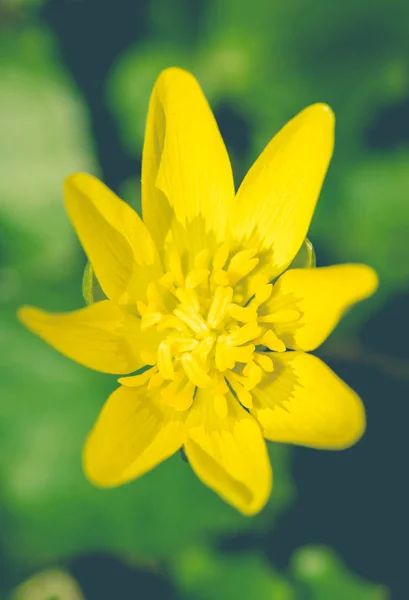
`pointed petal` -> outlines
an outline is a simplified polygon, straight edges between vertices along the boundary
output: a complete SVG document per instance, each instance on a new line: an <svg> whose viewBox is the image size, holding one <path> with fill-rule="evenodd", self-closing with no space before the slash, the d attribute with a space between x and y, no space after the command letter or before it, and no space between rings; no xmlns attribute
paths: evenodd
<svg viewBox="0 0 409 600"><path fill-rule="evenodd" d="M277 323L274 327L274 331L285 344L287 348L307 351L316 349L333 330L346 310L353 304L370 296L376 289L378 282L377 274L368 266L356 264L347 264L329 267L310 269L297 269L286 271L274 286L273 294L265 306L267 311L273 314L275 310L295 309L301 314L298 320L286 323Z"/></svg>
<svg viewBox="0 0 409 600"><path fill-rule="evenodd" d="M109 398L104 406L94 427L88 437L84 448L83 459L84 470L89 480L99 486L112 487L125 483L142 475L176 452L183 444L185 427L184 422L186 414L160 405L158 401L147 393L138 389L121 386Z"/></svg>
<svg viewBox="0 0 409 600"><path fill-rule="evenodd" d="M217 414L212 394L205 390L199 390L196 396L187 421L187 438L185 444L186 454L193 469L201 480L241 512L248 515L254 514L263 508L270 494L272 483L272 472L266 447L258 423L239 404L235 399L228 399L227 416Z"/></svg>
<svg viewBox="0 0 409 600"><path fill-rule="evenodd" d="M342 449L350 446L357 442L365 431L365 412L362 402L355 392L350 388L326 365L317 357L300 352L287 352L280 355L274 355L274 371L269 378L269 382L253 390L254 407L251 411L262 427L266 438L273 441L327 449Z"/></svg>
<svg viewBox="0 0 409 600"><path fill-rule="evenodd" d="M267 252L268 274L272 279L283 271L296 255L306 236L314 210L333 150L334 124L334 117L330 108L323 104L315 104L305 109L295 117L272 139L248 173L238 191L232 226L233 236L239 241L246 241L251 246Z"/></svg>
<svg viewBox="0 0 409 600"><path fill-rule="evenodd" d="M65 201L68 214L83 247L95 272L98 281L107 297L119 300L134 278L138 279L140 283L139 298L144 292L149 282L160 277L162 271L157 251L149 232L137 213L127 204L121 200L99 180L88 174L78 173L67 178L64 187Z"/></svg>
<svg viewBox="0 0 409 600"><path fill-rule="evenodd" d="M127 374L133 372L144 364L139 355L140 350L150 350L158 342L152 334L148 335L140 332L139 320L120 308L112 302L107 300L89 306L80 310L69 313L52 314L33 307L22 307L18 314L19 318L26 327L65 356L89 368L107 373L118 374Z"/></svg>
<svg viewBox="0 0 409 600"><path fill-rule="evenodd" d="M224 240L229 210L234 198L234 185L230 161L215 119L199 85L192 75L178 68L171 68L162 72L154 87L150 101L143 153L142 178L142 199L143 217L158 247L162 248L174 216L183 227L190 225L195 232L191 239L197 243L196 237L211 232L219 241Z"/></svg>

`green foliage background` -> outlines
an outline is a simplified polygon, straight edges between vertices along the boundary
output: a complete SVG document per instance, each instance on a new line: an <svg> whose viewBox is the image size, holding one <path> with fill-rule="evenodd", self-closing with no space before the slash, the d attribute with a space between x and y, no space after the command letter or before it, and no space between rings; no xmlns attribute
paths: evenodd
<svg viewBox="0 0 409 600"><path fill-rule="evenodd" d="M404 0L338 1L304 0L238 2L234 0L118 2L115 8L84 1L1 0L0 13L0 597L22 599L155 597L153 589L139 596L145 572L168 587L161 597L204 600L237 598L378 600L389 597L387 588L400 585L396 578L374 584L348 571L349 556L319 545L295 549L287 565L274 565L268 550L283 517L298 504L297 481L292 477L293 451L286 447L271 447L276 489L266 510L254 519L243 518L198 482L188 466L177 456L133 484L107 492L91 488L81 472L80 457L83 440L103 402L116 383L111 377L94 374L62 358L29 334L16 322L15 311L20 304L32 303L50 310L69 310L81 306L81 276L85 261L62 206L61 181L72 171L88 171L102 177L138 210L141 149L149 94L159 71L174 64L194 72L214 108L231 155L237 183L272 135L296 112L316 100L330 103L337 116L337 149L310 232L320 264L363 261L375 267L381 278L380 294L355 310L323 348L323 355L358 365L358 389L370 391L367 368L384 371L387 378L407 381L408 368L397 335L375 339L371 332L391 330L385 311L409 290L409 4ZM118 558L135 577L134 584L110 596L102 589L88 592L87 574L78 577L81 591L70 577L50 569L60 566L75 576L74 565L95 552ZM220 544L229 539L243 539L241 552L221 551ZM373 418L376 444L382 443L381 425ZM348 520L349 512L338 505L337 519ZM372 458L368 453L359 464L365 472Z"/></svg>

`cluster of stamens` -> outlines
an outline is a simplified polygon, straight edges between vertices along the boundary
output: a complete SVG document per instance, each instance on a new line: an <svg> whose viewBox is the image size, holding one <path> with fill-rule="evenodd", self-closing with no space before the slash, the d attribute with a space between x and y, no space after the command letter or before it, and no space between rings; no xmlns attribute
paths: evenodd
<svg viewBox="0 0 409 600"><path fill-rule="evenodd" d="M155 330L163 336L154 355L145 352L142 358L151 368L138 375L131 377L128 385L139 386L146 385L149 390L158 390L164 403L178 410L187 410L192 404L197 388L209 388L213 395L217 412L221 415L227 414L226 394L231 393L248 409L253 405L252 390L260 383L264 376L274 370L273 352L282 352L286 350L284 343L273 331L273 324L298 319L297 311L279 308L269 315L263 306L273 293L273 286L258 268L259 261L254 250L243 250L232 254L226 244L219 248L211 259L208 250L204 250L196 256L190 269L184 270L179 252L175 249L169 253L166 273L157 282L149 284L146 302L138 302L137 307L141 321L141 331Z"/></svg>

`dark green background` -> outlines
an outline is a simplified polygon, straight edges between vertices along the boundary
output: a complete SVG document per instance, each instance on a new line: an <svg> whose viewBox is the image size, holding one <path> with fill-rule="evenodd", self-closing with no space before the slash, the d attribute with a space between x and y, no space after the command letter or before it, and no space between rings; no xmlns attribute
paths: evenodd
<svg viewBox="0 0 409 600"><path fill-rule="evenodd" d="M370 600L407 597L408 486L407 463L409 368L409 2L405 0L289 0L285 2L222 0L115 0L0 0L0 597L21 600L77 600L74 579L87 600L150 598L193 600L265 599ZM276 490L264 512L253 519L242 517L199 483L178 455L137 482L116 490L102 491L90 487L80 470L81 443L105 398L115 386L114 378L93 373L62 358L23 329L15 319L16 306L30 302L50 310L70 310L82 306L81 279L85 259L62 207L62 178L74 171L92 171L139 210L141 151L149 92L160 70L171 65L186 67L197 76L211 103L232 158L237 183L274 133L301 108L316 101L328 102L337 114L336 151L310 231L320 265L351 261L365 262L376 268L382 281L378 295L356 308L318 352L363 397L368 413L368 431L361 443L346 452L332 453L280 446L271 448Z"/></svg>

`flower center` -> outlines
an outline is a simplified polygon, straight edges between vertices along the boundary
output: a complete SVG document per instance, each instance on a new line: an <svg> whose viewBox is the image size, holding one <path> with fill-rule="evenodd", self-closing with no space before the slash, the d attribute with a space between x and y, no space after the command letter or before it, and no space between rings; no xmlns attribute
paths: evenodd
<svg viewBox="0 0 409 600"><path fill-rule="evenodd" d="M273 291L273 286L258 268L259 262L255 251L247 250L231 253L227 245L222 245L211 259L208 250L201 251L195 258L190 268L183 269L181 257L175 249L169 253L166 274L156 283L150 283L147 292L147 302L138 302L137 306L141 319L141 330L155 330L163 336L154 355L146 353L142 357L152 367L143 373L132 377L132 385L148 385L149 390L159 390L165 403L179 410L186 410L192 404L197 388L211 388L219 414L225 414L227 410L226 394L231 393L247 408L252 408L252 390L258 385L266 373L270 373L274 370L273 352L282 352L286 349L284 343L273 331L273 322L280 319L280 314L268 314L265 305ZM291 319L299 318L297 313Z"/></svg>

